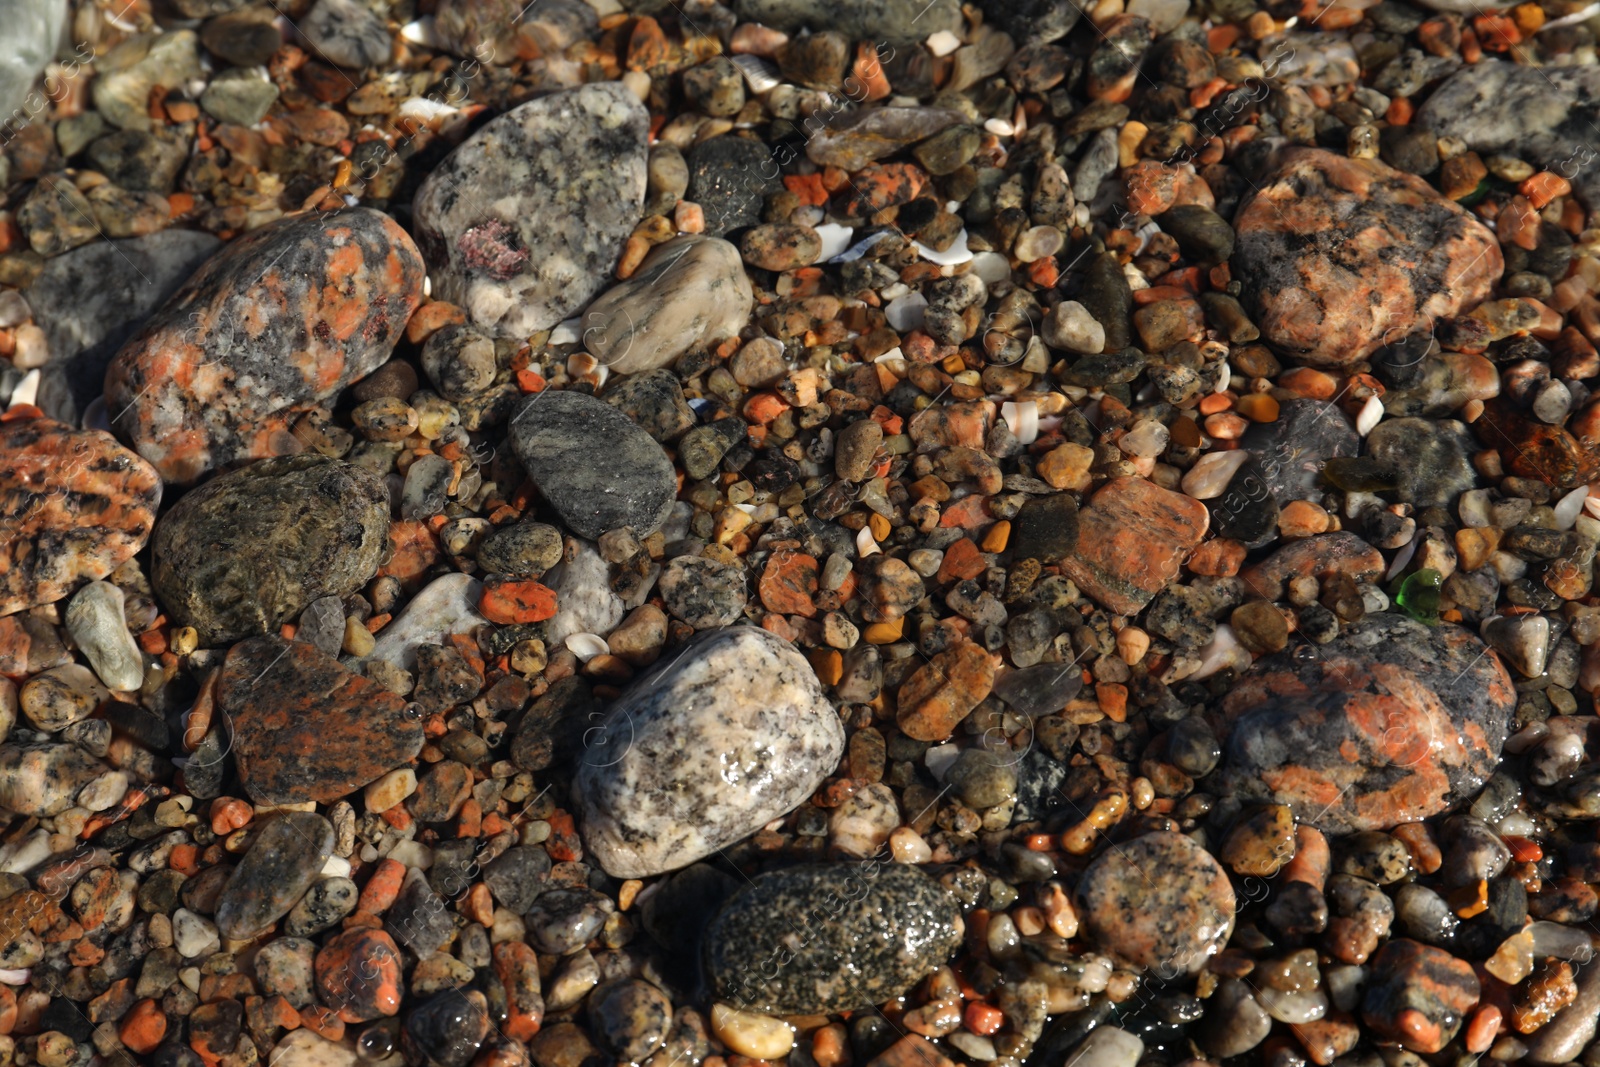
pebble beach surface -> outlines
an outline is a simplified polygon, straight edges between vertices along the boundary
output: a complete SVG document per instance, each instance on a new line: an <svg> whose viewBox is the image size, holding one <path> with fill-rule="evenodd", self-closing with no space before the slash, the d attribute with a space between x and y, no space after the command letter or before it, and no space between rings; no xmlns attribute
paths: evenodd
<svg viewBox="0 0 1600 1067"><path fill-rule="evenodd" d="M0 501L0 1067L1332 1067L1600 1066L1600 593L1600 54L1600 5L1570 0L594 0L16 0L0 25Z"/></svg>

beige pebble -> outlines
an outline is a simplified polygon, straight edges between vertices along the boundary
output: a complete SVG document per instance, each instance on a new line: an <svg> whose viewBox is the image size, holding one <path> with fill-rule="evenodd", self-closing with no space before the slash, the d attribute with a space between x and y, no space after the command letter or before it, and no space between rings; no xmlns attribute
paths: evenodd
<svg viewBox="0 0 1600 1067"><path fill-rule="evenodd" d="M781 1020L766 1015L738 1010L722 1003L715 1003L712 1008L711 1019L713 1033L728 1049L736 1054L756 1059L777 1060L787 1056L794 1043L794 1031Z"/></svg>

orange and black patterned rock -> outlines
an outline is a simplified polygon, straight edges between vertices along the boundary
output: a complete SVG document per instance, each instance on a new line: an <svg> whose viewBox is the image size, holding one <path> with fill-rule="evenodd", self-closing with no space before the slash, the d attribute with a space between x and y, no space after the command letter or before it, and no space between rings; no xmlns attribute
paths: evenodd
<svg viewBox="0 0 1600 1067"><path fill-rule="evenodd" d="M1439 1052L1454 1038L1470 1009L1478 1003L1482 987L1471 965L1445 951L1403 938L1388 942L1369 963L1372 980L1365 993L1362 1009L1363 1020L1381 1037L1398 1043L1408 1050L1425 1055Z"/></svg>
<svg viewBox="0 0 1600 1067"><path fill-rule="evenodd" d="M404 230L386 215L359 207L326 215L300 215L276 222L241 237L204 264L114 357L106 375L106 402L115 432L154 464L165 480L188 485L210 470L238 460L268 457L282 451L288 426L301 411L333 396L386 361L422 295L424 267L420 253Z"/></svg>
<svg viewBox="0 0 1600 1067"><path fill-rule="evenodd" d="M1311 656L1284 653L1261 659L1224 699L1219 718L1228 738L1224 788L1244 799L1289 805L1297 819L1330 833L1387 829L1435 815L1475 793L1497 767L1515 697L1512 681L1498 657L1466 629L1448 624L1432 628L1395 613L1369 614Z"/></svg>
<svg viewBox="0 0 1600 1067"><path fill-rule="evenodd" d="M152 530L163 486L152 466L102 431L76 429L49 419L35 418L0 422L0 616L62 600L84 583L104 578L143 547Z"/></svg>
<svg viewBox="0 0 1600 1067"><path fill-rule="evenodd" d="M1201 502L1138 477L1118 477L1107 482L1092 498L1088 506L1077 512L1077 547L1061 562L1061 569L1091 597L1117 614L1135 615L1177 575L1184 559L1198 546L1209 525L1208 511Z"/></svg>
<svg viewBox="0 0 1600 1067"><path fill-rule="evenodd" d="M1306 364L1337 367L1359 362L1383 345L1471 307L1487 297L1505 267L1495 235L1455 203L1442 197L1421 179L1374 160L1352 159L1323 150L1294 148L1284 152L1276 166L1236 214L1237 245L1231 265L1255 303L1256 323L1267 341Z"/></svg>
<svg viewBox="0 0 1600 1067"><path fill-rule="evenodd" d="M217 688L217 701L233 730L233 753L244 789L257 804L326 803L339 799L416 757L424 741L421 711L382 686L348 670L313 645L272 636L261 636L236 644L226 657Z"/></svg>
<svg viewBox="0 0 1600 1067"><path fill-rule="evenodd" d="M1232 932L1236 905L1234 890L1222 865L1208 852L1186 836L1175 832L1161 831L1145 834L1101 853L1085 871L1078 887L1087 933L1110 953L1166 979L1196 973L1225 945Z"/></svg>

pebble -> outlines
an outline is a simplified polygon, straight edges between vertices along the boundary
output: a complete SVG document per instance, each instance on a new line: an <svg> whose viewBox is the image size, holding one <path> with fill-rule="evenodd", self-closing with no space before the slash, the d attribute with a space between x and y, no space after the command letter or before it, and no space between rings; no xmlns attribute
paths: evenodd
<svg viewBox="0 0 1600 1067"><path fill-rule="evenodd" d="M1230 264L1254 300L1254 320L1266 338L1307 365L1339 367L1366 358L1383 343L1383 337L1426 329L1432 321L1455 314L1483 300L1504 269L1499 244L1487 228L1415 176L1403 174L1374 159L1348 159L1320 149L1288 150L1236 216L1237 250Z"/></svg>
<svg viewBox="0 0 1600 1067"><path fill-rule="evenodd" d="M314 48L320 58L342 67L357 69L381 64L388 60L394 48L386 23L368 7L355 0L318 0L299 24L300 31Z"/></svg>
<svg viewBox="0 0 1600 1067"><path fill-rule="evenodd" d="M1090 596L1117 614L1135 615L1177 575L1183 559L1198 546L1209 525L1206 509L1199 502L1139 478L1119 477L1106 482L1077 514L1077 545L1062 561L1062 571Z"/></svg>
<svg viewBox="0 0 1600 1067"><path fill-rule="evenodd" d="M685 156L688 172L687 199L701 207L704 216L705 234L718 238L761 222L761 209L765 196L779 188L778 170L770 150L759 141L738 136L724 135L703 140L693 146Z"/></svg>
<svg viewBox="0 0 1600 1067"><path fill-rule="evenodd" d="M446 1067L469 1067L492 1029L487 997L480 989L470 989L465 991L451 990L439 993L416 1007L404 1021L400 1046L410 1061Z"/></svg>
<svg viewBox="0 0 1600 1067"><path fill-rule="evenodd" d="M754 298L737 246L716 237L688 235L673 238L652 250L631 277L606 290L582 315L582 336L585 349L616 374L636 374L668 366L686 353L738 336L749 320Z"/></svg>
<svg viewBox="0 0 1600 1067"><path fill-rule="evenodd" d="M783 639L750 627L737 627L705 633L613 704L598 727L607 744L598 747L590 738L573 786L586 849L612 877L634 878L680 868L717 851L797 806L833 770L844 751L843 728L808 663ZM685 736L697 739L692 747L681 744Z"/></svg>
<svg viewBox="0 0 1600 1067"><path fill-rule="evenodd" d="M714 630L731 625L741 617L747 602L746 577L742 566L703 557L681 556L674 559L663 569L658 586L667 613L699 630Z"/></svg>
<svg viewBox="0 0 1600 1067"><path fill-rule="evenodd" d="M262 227L224 247L178 289L110 361L104 391L113 429L172 483L191 484L207 472L239 460L267 458L300 409L337 395L346 385L376 369L388 358L410 314L421 301L424 265L410 237L390 217L364 207L288 218ZM343 284L322 284L328 277L339 277Z"/></svg>
<svg viewBox="0 0 1600 1067"><path fill-rule="evenodd" d="M1468 1011L1479 1000L1480 984L1470 965L1442 950L1403 938L1388 942L1373 959L1370 965L1371 978L1362 1002L1362 1019L1378 1033L1411 1051L1424 1054L1439 1052L1455 1035Z"/></svg>
<svg viewBox="0 0 1600 1067"><path fill-rule="evenodd" d="M6 502L0 517L0 617L67 598L86 582L103 579L141 550L149 537L162 494L160 479L149 464L100 431L77 430L45 418L11 420L0 425L0 452L7 460L0 468L0 498Z"/></svg>
<svg viewBox="0 0 1600 1067"><path fill-rule="evenodd" d="M645 192L647 114L640 102L619 83L600 83L553 93L523 104L485 124L430 173L414 199L415 230L433 281L433 297L462 306L473 326L494 337L523 338L556 325L584 306L601 290L639 216Z"/></svg>
<svg viewBox="0 0 1600 1067"><path fill-rule="evenodd" d="M870 861L863 863L796 866L759 875L733 895L712 920L705 934L705 964L714 997L744 1010L782 1015L843 1011L896 998L946 961L960 941L959 907L948 891L914 867ZM810 935L795 945L795 930Z"/></svg>
<svg viewBox="0 0 1600 1067"><path fill-rule="evenodd" d="M1400 500L1421 507L1445 505L1476 485L1477 475L1469 457L1473 450L1470 434L1464 425L1453 420L1431 420L1419 418L1384 419L1366 438L1366 455L1396 472Z"/></svg>
<svg viewBox="0 0 1600 1067"><path fill-rule="evenodd" d="M835 166L847 171L857 171L904 148L925 140L962 121L961 112L942 108L888 106L877 108L863 108L847 114L837 122L823 128L806 143L806 155L819 166Z"/></svg>
<svg viewBox="0 0 1600 1067"><path fill-rule="evenodd" d="M623 1062L642 1063L667 1041L672 1021L672 1004L666 995L654 985L638 979L626 979L599 986L590 997L588 1010L600 1042Z"/></svg>
<svg viewBox="0 0 1600 1067"><path fill-rule="evenodd" d="M138 645L128 630L124 614L125 596L120 588L104 580L87 584L73 596L64 615L64 622L76 645L83 651L102 683L110 690L136 691L144 680L144 663Z"/></svg>
<svg viewBox="0 0 1600 1067"><path fill-rule="evenodd" d="M216 702L232 723L232 752L244 790L261 805L335 801L376 780L417 755L423 744L423 712L377 683L347 670L329 655L304 642L265 635L236 644L224 661L216 692Z"/></svg>
<svg viewBox="0 0 1600 1067"><path fill-rule="evenodd" d="M215 923L222 936L234 940L248 940L258 936L290 911L311 885L334 849L334 829L324 817L310 812L284 812L265 824L233 871L216 902Z"/></svg>
<svg viewBox="0 0 1600 1067"><path fill-rule="evenodd" d="M1145 834L1099 856L1085 871L1079 886L1080 916L1090 936L1106 950L1165 980L1197 972L1225 945L1233 930L1235 902L1233 889L1222 866L1209 853L1181 834L1164 831Z"/></svg>
<svg viewBox="0 0 1600 1067"><path fill-rule="evenodd" d="M348 595L371 578L385 549L388 529L388 492L380 479L361 466L313 453L264 460L215 478L186 495L160 520L153 539L152 583L163 603L183 625L193 626L207 647L276 629L320 597Z"/></svg>
<svg viewBox="0 0 1600 1067"><path fill-rule="evenodd" d="M405 670L415 668L418 646L436 642L447 635L468 632L489 622L477 611L483 592L481 583L469 574L455 573L435 578L413 597L402 612L386 625L372 648L364 655L347 659L347 665L368 661L382 661Z"/></svg>
<svg viewBox="0 0 1600 1067"><path fill-rule="evenodd" d="M1497 765L1514 700L1509 675L1477 639L1457 625L1430 628L1402 616L1383 613L1366 616L1308 659L1284 653L1260 660L1223 701L1222 716L1228 727L1226 781L1241 797L1288 805L1298 818L1330 832L1382 830L1440 813L1474 793Z"/></svg>
<svg viewBox="0 0 1600 1067"><path fill-rule="evenodd" d="M608 531L629 526L640 538L655 532L665 522L678 488L673 464L662 449L642 428L610 405L589 396L565 391L537 394L524 400L511 420L511 445L529 476L549 504L573 532L591 540Z"/></svg>

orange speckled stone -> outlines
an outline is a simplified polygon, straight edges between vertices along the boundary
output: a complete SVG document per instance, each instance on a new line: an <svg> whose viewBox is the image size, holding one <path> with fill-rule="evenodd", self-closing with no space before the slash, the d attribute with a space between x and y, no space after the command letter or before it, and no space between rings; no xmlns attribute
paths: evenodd
<svg viewBox="0 0 1600 1067"><path fill-rule="evenodd" d="M260 805L335 801L418 756L424 741L421 711L381 685L348 670L311 644L266 635L238 643L227 655L218 684L217 700L232 724L235 760L246 792Z"/></svg>
<svg viewBox="0 0 1600 1067"><path fill-rule="evenodd" d="M965 642L933 657L906 680L899 693L898 725L907 736L921 741L940 741L949 737L956 727L992 691L995 668L990 656L976 644Z"/></svg>
<svg viewBox="0 0 1600 1067"><path fill-rule="evenodd" d="M1197 972L1225 945L1234 925L1235 895L1227 874L1215 858L1185 835L1168 831L1151 832L1102 853L1085 871L1080 882L1081 918L1089 935L1105 950L1168 979Z"/></svg>
<svg viewBox="0 0 1600 1067"><path fill-rule="evenodd" d="M1354 534L1344 530L1312 537L1287 545L1262 562L1245 569L1241 576L1251 594L1270 600L1280 599L1289 580L1296 577L1309 576L1324 580L1333 575L1345 575L1356 581L1371 580L1381 577L1386 565L1381 553Z"/></svg>
<svg viewBox="0 0 1600 1067"><path fill-rule="evenodd" d="M189 485L211 469L233 462L276 455L295 416L375 370L388 358L421 298L425 264L410 236L392 218L371 209L355 208L324 215L301 215L280 220L241 237L206 262L114 357L107 371L105 398L115 432L155 466L166 481Z"/></svg>
<svg viewBox="0 0 1600 1067"><path fill-rule="evenodd" d="M64 599L85 583L103 578L143 548L151 532L162 493L161 481L152 466L101 431L79 430L43 417L0 423L0 616Z"/></svg>
<svg viewBox="0 0 1600 1067"><path fill-rule="evenodd" d="M347 1023L365 1022L384 1016L393 1016L398 1012L402 994L401 958L391 935L380 930L351 929L333 938L316 954L314 967L318 988L324 1003L337 1010L340 1018Z"/></svg>
<svg viewBox="0 0 1600 1067"><path fill-rule="evenodd" d="M1255 323L1276 348L1314 366L1343 367L1364 359L1385 343L1470 308L1486 298L1505 268L1495 234L1454 202L1445 199L1420 178L1396 170L1377 160L1357 160L1319 149L1292 148L1286 151L1235 217L1237 244L1231 267L1254 302Z"/></svg>
<svg viewBox="0 0 1600 1067"><path fill-rule="evenodd" d="M1515 701L1514 685L1500 659L1467 630L1449 623L1432 629L1398 614L1376 613L1368 615L1308 658L1288 652L1262 658L1223 700L1219 717L1227 740L1222 788L1244 799L1289 805L1298 820L1330 833L1382 830L1435 815L1476 792L1497 766Z"/></svg>
<svg viewBox="0 0 1600 1067"><path fill-rule="evenodd" d="M1135 615L1178 574L1183 560L1199 545L1208 528L1209 516L1203 503L1136 477L1118 477L1107 482L1079 512L1077 548L1061 561L1061 569L1088 595L1116 614Z"/></svg>

